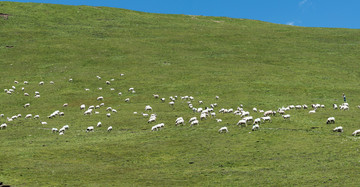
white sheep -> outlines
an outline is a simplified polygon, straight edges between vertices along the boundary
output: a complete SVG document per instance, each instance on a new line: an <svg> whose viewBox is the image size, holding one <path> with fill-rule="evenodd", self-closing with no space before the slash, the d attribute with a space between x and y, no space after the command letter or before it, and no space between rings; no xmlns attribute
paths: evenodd
<svg viewBox="0 0 360 187"><path fill-rule="evenodd" d="M63 128L67 130L68 128L69 130L69 125L64 125Z"/></svg>
<svg viewBox="0 0 360 187"><path fill-rule="evenodd" d="M106 84L109 85L111 84L110 81L106 81Z"/></svg>
<svg viewBox="0 0 360 187"><path fill-rule="evenodd" d="M198 120L194 120L193 122L192 120L190 127L192 127L194 125L199 125L199 121Z"/></svg>
<svg viewBox="0 0 360 187"><path fill-rule="evenodd" d="M5 129L7 126L6 122L5 124L4 122L1 126L0 124L0 129Z"/></svg>
<svg viewBox="0 0 360 187"><path fill-rule="evenodd" d="M67 107L68 105L68 103L64 103L63 106L63 107Z"/></svg>
<svg viewBox="0 0 360 187"><path fill-rule="evenodd" d="M101 127L102 125L101 121L100 123L99 121L97 124L97 127Z"/></svg>
<svg viewBox="0 0 360 187"><path fill-rule="evenodd" d="M217 119L215 120L219 123L222 122L222 119Z"/></svg>
<svg viewBox="0 0 360 187"><path fill-rule="evenodd" d="M191 123L193 121L197 120L197 117L192 117L191 119L190 117L189 123Z"/></svg>
<svg viewBox="0 0 360 187"><path fill-rule="evenodd" d="M94 127L93 126L89 126L88 128L87 126L86 132L93 132L94 131Z"/></svg>
<svg viewBox="0 0 360 187"><path fill-rule="evenodd" d="M159 95L157 94L153 94L153 95L155 99L159 98Z"/></svg>
<svg viewBox="0 0 360 187"><path fill-rule="evenodd" d="M360 129L356 130L351 134L354 136L356 136L360 134Z"/></svg>
<svg viewBox="0 0 360 187"><path fill-rule="evenodd" d="M343 127L341 126L335 128L334 127L333 132L343 132Z"/></svg>
<svg viewBox="0 0 360 187"><path fill-rule="evenodd" d="M107 130L108 132L112 131L112 126L109 126Z"/></svg>
<svg viewBox="0 0 360 187"><path fill-rule="evenodd" d="M26 119L31 118L32 118L32 114L27 114L25 117Z"/></svg>
<svg viewBox="0 0 360 187"><path fill-rule="evenodd" d="M130 98L126 98L125 101L126 102L130 102Z"/></svg>
<svg viewBox="0 0 360 187"><path fill-rule="evenodd" d="M309 114L313 114L316 113L316 109L312 110L311 111L310 109Z"/></svg>
<svg viewBox="0 0 360 187"><path fill-rule="evenodd" d="M218 131L220 133L224 133L222 132L228 133L228 131L227 127L221 127Z"/></svg>
<svg viewBox="0 0 360 187"><path fill-rule="evenodd" d="M328 124L333 123L334 125L335 121L335 117L329 117L326 122L326 124Z"/></svg>
<svg viewBox="0 0 360 187"><path fill-rule="evenodd" d="M40 81L39 84L40 85L44 85L44 81Z"/></svg>
<svg viewBox="0 0 360 187"><path fill-rule="evenodd" d="M146 105L145 107L145 111L152 111L152 107L150 105Z"/></svg>
<svg viewBox="0 0 360 187"><path fill-rule="evenodd" d="M333 109L338 109L338 108L337 104L333 104Z"/></svg>
<svg viewBox="0 0 360 187"><path fill-rule="evenodd" d="M247 126L247 121L243 119L241 119L241 121L240 119L236 125L245 126Z"/></svg>
<svg viewBox="0 0 360 187"><path fill-rule="evenodd" d="M273 114L273 111L271 110L264 112L264 116L268 116Z"/></svg>
<svg viewBox="0 0 360 187"><path fill-rule="evenodd" d="M30 103L26 103L23 107L26 108L30 106Z"/></svg>
<svg viewBox="0 0 360 187"><path fill-rule="evenodd" d="M206 113L201 113L200 116L200 120L206 119L207 117Z"/></svg>
<svg viewBox="0 0 360 187"><path fill-rule="evenodd" d="M103 96L99 96L98 98L97 96L97 101L102 101L104 99Z"/></svg>
<svg viewBox="0 0 360 187"><path fill-rule="evenodd" d="M24 93L24 96L29 96L29 94L28 93Z"/></svg>
<svg viewBox="0 0 360 187"><path fill-rule="evenodd" d="M80 110L84 110L86 106L84 105L86 104L82 104L80 107Z"/></svg>
<svg viewBox="0 0 360 187"><path fill-rule="evenodd" d="M57 128L52 128L52 132L54 133L59 131L58 130Z"/></svg>
<svg viewBox="0 0 360 187"><path fill-rule="evenodd" d="M290 114L285 114L287 115L282 115L282 116L284 119L285 120L289 119L290 121Z"/></svg>
<svg viewBox="0 0 360 187"><path fill-rule="evenodd" d="M174 106L174 101L172 101L170 102L169 103L170 106Z"/></svg>
<svg viewBox="0 0 360 187"><path fill-rule="evenodd" d="M43 121L41 121L42 126L43 125L47 125L47 122Z"/></svg>
<svg viewBox="0 0 360 187"><path fill-rule="evenodd" d="M252 130L253 131L259 130L260 126L258 124L254 124L256 125L253 125Z"/></svg>
<svg viewBox="0 0 360 187"><path fill-rule="evenodd" d="M107 117L111 117L111 114L109 113L106 114Z"/></svg>
<svg viewBox="0 0 360 187"><path fill-rule="evenodd" d="M161 98L161 101L164 102L165 102L165 98Z"/></svg>
<svg viewBox="0 0 360 187"><path fill-rule="evenodd" d="M267 122L271 122L271 117L269 116L264 116L266 117L262 117L260 118L264 121L263 122L269 121Z"/></svg>

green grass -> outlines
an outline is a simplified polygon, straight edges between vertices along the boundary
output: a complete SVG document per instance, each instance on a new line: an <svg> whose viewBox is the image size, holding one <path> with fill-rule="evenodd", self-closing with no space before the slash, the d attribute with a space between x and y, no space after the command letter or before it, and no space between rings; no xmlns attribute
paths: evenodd
<svg viewBox="0 0 360 187"><path fill-rule="evenodd" d="M360 104L359 78L360 74L360 45L359 30L349 29L309 28L274 24L252 20L216 17L152 14L114 8L24 3L0 2L0 12L11 14L8 20L0 19L0 89L18 87L13 95L0 92L0 113L6 114L0 121L8 123L8 128L0 131L0 181L13 186L252 186L356 186L359 182L360 159L358 138L350 136L353 131L360 128L359 110L356 106ZM224 122L218 123L213 119L202 120L199 126L174 126L174 120L181 115L187 121L196 114L189 109L186 102L178 99L173 108L168 105L169 96L195 96L194 107L199 107L198 100L204 101L203 107L218 103L217 111L222 108L237 108L241 103L248 112L254 108L268 110L290 105L320 103L327 106L311 116L307 110L290 110L291 120L286 122L279 116L273 118L272 123L261 125L261 131L249 133L252 127L240 128L235 125L241 117L230 114L216 114ZM95 98L104 96L105 107L111 106L119 112L107 118L105 109L101 107L99 115L84 116L79 109L81 104L94 105L102 103ZM141 114L148 103L158 116L157 123L164 122L166 127L158 132L150 132L151 126ZM40 115L40 120L47 121L48 125L41 125L39 120L22 118L9 123L5 119L20 113L24 116L29 113ZM331 109L333 103L341 104L344 91L351 106L349 112ZM63 136L51 133L53 127L61 128L66 123L71 127ZM56 110L64 111L66 116L53 119L45 118ZM86 127L96 125L99 120L103 125L92 133L85 133ZM326 119L332 115L336 118L336 125L325 125ZM344 133L340 134L331 132L334 126L344 126ZM223 126L228 126L230 133L220 134L216 131ZM153 98L152 93L166 98L165 104ZM24 97L20 87L24 87L30 96ZM36 90L42 95L37 100L33 97ZM126 91L131 87L136 89L135 95ZM110 124L114 127L111 133L105 131ZM110 86L104 82L113 78L115 79ZM30 108L22 108L25 103L31 103ZM260 117L259 113L250 112L255 118ZM131 103L125 103L124 99L130 97ZM46 81L44 86L37 85L41 81ZM63 108L63 103L69 103L69 107ZM97 80L96 75L102 76L103 80ZM220 100L214 100L216 95L220 96ZM26 79L30 85L22 84ZM14 80L21 82L15 86ZM116 91L109 91L112 86Z"/></svg>

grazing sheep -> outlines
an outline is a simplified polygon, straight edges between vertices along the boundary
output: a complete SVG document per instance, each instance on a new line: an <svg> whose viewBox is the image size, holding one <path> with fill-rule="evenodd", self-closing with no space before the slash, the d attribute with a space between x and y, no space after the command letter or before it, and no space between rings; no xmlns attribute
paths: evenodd
<svg viewBox="0 0 360 187"><path fill-rule="evenodd" d="M185 121L184 121L183 117L180 117L176 119L175 122L175 126L179 125L180 124L185 125Z"/></svg>
<svg viewBox="0 0 360 187"><path fill-rule="evenodd" d="M228 133L228 131L227 127L221 127L218 131L220 133L224 133L222 132Z"/></svg>
<svg viewBox="0 0 360 187"><path fill-rule="evenodd" d="M253 121L253 117L251 116L246 116L248 117L244 117L243 120L247 121L245 122L249 122Z"/></svg>
<svg viewBox="0 0 360 187"><path fill-rule="evenodd" d="M254 124L256 125L253 125L252 130L253 131L259 130L260 128L258 124Z"/></svg>
<svg viewBox="0 0 360 187"><path fill-rule="evenodd" d="M241 121L240 119L236 125L240 126L238 125L242 126L245 126L246 128L247 124L247 121L243 119L241 119Z"/></svg>
<svg viewBox="0 0 360 187"><path fill-rule="evenodd" d="M93 126L89 126L88 128L87 126L86 132L93 132L94 131L94 127Z"/></svg>
<svg viewBox="0 0 360 187"><path fill-rule="evenodd" d="M309 114L313 114L316 113L316 109L312 110L311 111L310 109Z"/></svg>
<svg viewBox="0 0 360 187"><path fill-rule="evenodd" d="M54 84L54 81L50 81L50 84Z"/></svg>
<svg viewBox="0 0 360 187"><path fill-rule="evenodd" d="M35 115L34 118L34 119L38 119L39 117L39 115Z"/></svg>
<svg viewBox="0 0 360 187"><path fill-rule="evenodd" d="M98 98L97 96L97 101L102 101L104 99L103 96L99 96Z"/></svg>
<svg viewBox="0 0 360 187"><path fill-rule="evenodd" d="M106 84L109 85L111 84L110 81L106 81Z"/></svg>
<svg viewBox="0 0 360 187"><path fill-rule="evenodd" d="M71 78L67 81L72 82L73 82L73 79Z"/></svg>
<svg viewBox="0 0 360 187"><path fill-rule="evenodd" d="M341 126L335 128L334 127L333 132L343 132L343 127Z"/></svg>
<svg viewBox="0 0 360 187"><path fill-rule="evenodd" d="M302 109L302 106L301 105L297 105L296 104L295 109Z"/></svg>
<svg viewBox="0 0 360 187"><path fill-rule="evenodd" d="M153 94L153 96L155 99L159 98L159 95L157 94Z"/></svg>
<svg viewBox="0 0 360 187"><path fill-rule="evenodd" d="M305 103L303 106L302 104L303 109L308 109L308 107Z"/></svg>
<svg viewBox="0 0 360 187"><path fill-rule="evenodd" d="M256 112L257 112L257 108L253 108L253 111Z"/></svg>
<svg viewBox="0 0 360 187"><path fill-rule="evenodd" d="M80 106L80 110L84 110L85 108L85 104L83 104Z"/></svg>
<svg viewBox="0 0 360 187"><path fill-rule="evenodd" d="M174 101L172 101L170 102L169 103L170 106L174 106Z"/></svg>
<svg viewBox="0 0 360 187"><path fill-rule="evenodd" d="M34 98L40 98L40 95L35 95Z"/></svg>
<svg viewBox="0 0 360 187"><path fill-rule="evenodd" d="M112 107L107 107L106 111L111 111L112 109Z"/></svg>
<svg viewBox="0 0 360 187"><path fill-rule="evenodd" d="M111 117L111 114L109 113L106 114L107 117Z"/></svg>
<svg viewBox="0 0 360 187"><path fill-rule="evenodd" d="M102 125L101 121L100 123L99 121L97 124L97 127L101 127Z"/></svg>
<svg viewBox="0 0 360 187"><path fill-rule="evenodd" d="M44 85L44 81L40 81L39 84L40 85Z"/></svg>
<svg viewBox="0 0 360 187"><path fill-rule="evenodd" d="M63 107L67 107L68 105L68 103L64 103L63 106Z"/></svg>
<svg viewBox="0 0 360 187"><path fill-rule="evenodd" d="M338 109L338 108L337 104L333 104L333 109Z"/></svg>
<svg viewBox="0 0 360 187"><path fill-rule="evenodd" d="M260 124L261 122L261 118L256 118L253 123L254 124Z"/></svg>
<svg viewBox="0 0 360 187"><path fill-rule="evenodd" d="M161 98L161 101L164 102L165 102L165 98Z"/></svg>
<svg viewBox="0 0 360 187"><path fill-rule="evenodd" d="M7 125L6 123L2 123L4 124L0 125L0 129L6 129Z"/></svg>
<svg viewBox="0 0 360 187"><path fill-rule="evenodd" d="M85 115L91 115L93 110L94 109L89 109L85 111L84 114Z"/></svg>
<svg viewBox="0 0 360 187"><path fill-rule="evenodd" d="M68 128L69 130L69 125L66 125L62 127L67 130Z"/></svg>
<svg viewBox="0 0 360 187"><path fill-rule="evenodd" d="M328 124L333 123L334 125L335 121L335 118L333 117L329 117L326 122L326 124Z"/></svg>
<svg viewBox="0 0 360 187"><path fill-rule="evenodd" d="M28 93L24 93L24 96L29 96L29 94Z"/></svg>
<svg viewBox="0 0 360 187"><path fill-rule="evenodd" d="M145 107L145 111L152 111L152 107L150 105L146 105Z"/></svg>
<svg viewBox="0 0 360 187"><path fill-rule="evenodd" d="M32 118L32 114L27 114L25 117L26 119L31 118Z"/></svg>
<svg viewBox="0 0 360 187"><path fill-rule="evenodd" d="M90 89L89 88L85 88L85 91L90 91Z"/></svg>
<svg viewBox="0 0 360 187"><path fill-rule="evenodd" d="M223 119L216 119L216 120L218 123L223 121L221 120Z"/></svg>
<svg viewBox="0 0 360 187"><path fill-rule="evenodd" d="M192 120L190 127L192 127L194 125L199 125L199 121L198 120L194 120L193 122Z"/></svg>
<svg viewBox="0 0 360 187"><path fill-rule="evenodd" d="M45 122L41 121L42 126L43 125L47 125L47 122Z"/></svg>
<svg viewBox="0 0 360 187"><path fill-rule="evenodd" d="M284 119L285 120L289 119L290 121L290 114L286 114L288 115L282 115L282 116Z"/></svg>
<svg viewBox="0 0 360 187"><path fill-rule="evenodd" d="M352 134L354 136L356 136L360 134L360 128L359 130L355 130Z"/></svg>
<svg viewBox="0 0 360 187"><path fill-rule="evenodd" d="M29 82L28 81L24 81L24 84L29 84Z"/></svg>
<svg viewBox="0 0 360 187"><path fill-rule="evenodd" d="M200 118L200 120L206 119L207 117L206 113L201 113Z"/></svg>
<svg viewBox="0 0 360 187"><path fill-rule="evenodd" d="M62 131L60 132L59 130L59 135L64 135L64 131Z"/></svg>
<svg viewBox="0 0 360 187"><path fill-rule="evenodd" d="M107 130L108 132L112 131L112 126L109 126Z"/></svg>
<svg viewBox="0 0 360 187"><path fill-rule="evenodd" d="M99 76L95 76L99 79L97 80L101 80L101 77Z"/></svg>
<svg viewBox="0 0 360 187"><path fill-rule="evenodd" d="M23 107L26 108L30 106L30 103L26 103Z"/></svg>
<svg viewBox="0 0 360 187"><path fill-rule="evenodd" d="M126 102L130 102L130 98L126 98L125 101Z"/></svg>
<svg viewBox="0 0 360 187"><path fill-rule="evenodd" d="M219 99L219 96L215 96L215 99Z"/></svg>
<svg viewBox="0 0 360 187"><path fill-rule="evenodd" d="M263 122L269 121L267 122L271 122L271 117L269 116L264 116L266 117L262 117L260 118L264 121Z"/></svg>
<svg viewBox="0 0 360 187"><path fill-rule="evenodd" d="M193 121L197 120L197 117L192 117L191 119L190 117L189 123L191 123Z"/></svg>
<svg viewBox="0 0 360 187"><path fill-rule="evenodd" d="M57 128L52 128L52 132L54 133L59 131L58 130Z"/></svg>
<svg viewBox="0 0 360 187"><path fill-rule="evenodd" d="M273 111L271 110L264 112L264 116L268 116L273 114Z"/></svg>

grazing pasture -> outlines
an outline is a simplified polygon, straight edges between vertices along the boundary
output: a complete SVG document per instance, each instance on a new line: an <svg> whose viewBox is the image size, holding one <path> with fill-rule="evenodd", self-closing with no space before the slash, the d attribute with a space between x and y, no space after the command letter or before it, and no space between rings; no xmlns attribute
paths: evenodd
<svg viewBox="0 0 360 187"><path fill-rule="evenodd" d="M8 19L0 19L0 91L0 150L0 181L15 186L264 186L324 185L351 186L358 185L360 176L359 137L353 135L360 127L360 90L359 85L360 75L359 30L320 28L308 28L274 24L253 20L198 16L151 14L115 8L24 3L0 2L1 12L11 15ZM347 95L348 108L343 103L342 92ZM340 107L334 110L334 104Z"/></svg>

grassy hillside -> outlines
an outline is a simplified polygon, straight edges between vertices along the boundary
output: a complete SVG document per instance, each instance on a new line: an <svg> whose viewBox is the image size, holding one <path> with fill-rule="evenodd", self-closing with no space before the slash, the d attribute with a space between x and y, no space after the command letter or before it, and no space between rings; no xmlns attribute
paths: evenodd
<svg viewBox="0 0 360 187"><path fill-rule="evenodd" d="M0 12L10 14L9 19L0 19L0 86L2 90L16 86L15 92L10 95L0 91L0 113L5 114L0 123L8 123L7 129L0 130L0 181L15 186L131 186L262 186L325 185L352 186L358 184L360 162L358 138L350 136L353 131L360 128L359 110L360 98L359 80L360 76L359 30L345 29L309 28L281 25L251 20L196 16L152 14L114 8L4 2L0 2ZM281 116L272 117L272 122L261 125L261 131L251 132L251 126L240 128L235 125L241 118L232 114L217 113L222 108L237 108L241 104L256 119L264 114L252 112L253 107L265 110L276 110L285 105L322 103L326 106L310 116L307 110L290 110L291 121L284 121ZM182 116L187 121L192 117L201 115L190 110L186 101L179 98L186 95L194 97L193 107L209 107L211 103L217 103L216 114L223 122L217 123L214 117L201 121L199 126L174 126L175 118ZM97 105L104 102L105 106L98 115L85 116L79 109L80 104ZM147 124L148 117L142 117L145 105L151 105L158 117L156 123ZM341 104L343 91L347 96L350 107L349 111L332 110L332 103ZM61 136L50 131L54 127L61 128L65 123L71 127ZM99 120L104 125L91 134L84 131L89 126L95 126ZM56 110L64 111L65 116L52 119L46 117ZM161 122L165 123L165 128L157 132L150 132L152 126ZM336 125L325 125L326 119L331 116L336 117ZM118 111L107 118L105 108L110 106ZM334 126L344 126L344 133L331 133ZM168 106L169 96L178 96L174 107ZM216 131L223 126L228 126L230 133L220 134ZM22 113L22 118L9 122L6 118ZM40 115L40 119L23 119L26 114ZM166 99L165 103L153 98L152 94L158 94ZM34 98L34 91L40 91L41 98ZM105 128L113 125L113 131L108 133ZM136 93L127 92L130 87L135 87ZM104 96L104 101L96 101L97 96ZM46 121L49 125L41 125L39 121ZM61 106L65 103L70 103L66 109ZM27 108L22 107L26 103L32 104ZM129 103L124 102L125 98L131 98ZM110 86L104 82L112 79ZM30 93L29 97L23 96L24 92ZM42 86L37 85L41 81L46 83ZM26 86L23 81L30 81ZM215 100L217 94L221 99ZM205 102L201 106L199 100ZM99 81L97 75L103 78Z"/></svg>

